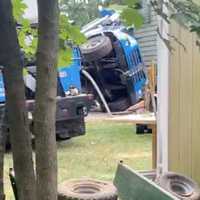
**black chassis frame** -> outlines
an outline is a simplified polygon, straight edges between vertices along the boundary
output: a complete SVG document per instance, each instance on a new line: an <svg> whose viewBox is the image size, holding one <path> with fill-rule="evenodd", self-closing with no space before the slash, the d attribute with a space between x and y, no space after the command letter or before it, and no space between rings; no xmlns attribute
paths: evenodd
<svg viewBox="0 0 200 200"><path fill-rule="evenodd" d="M78 94L80 95L62 97L58 96L56 100L56 137L59 139L67 139L73 137L79 136L85 134L85 121L84 119L86 115L87 115L90 108L92 102L93 96L89 94ZM31 130L34 122L33 112L34 110L35 100L27 100L26 102L28 113L29 111L29 119L31 127Z"/></svg>
<svg viewBox="0 0 200 200"><path fill-rule="evenodd" d="M56 138L59 139L68 139L73 137L80 136L85 134L85 117L88 113L89 110L92 103L93 96L89 94L78 94L80 95L61 97L57 96L56 103ZM3 115L5 114L4 120L1 120L1 126L4 127L3 129L5 137L6 146L10 147L9 125L9 120L6 113L5 104L0 104L0 110L1 110L0 114ZM33 129L34 119L33 115L35 103L35 100L26 100L26 107L27 107L30 130L33 134Z"/></svg>

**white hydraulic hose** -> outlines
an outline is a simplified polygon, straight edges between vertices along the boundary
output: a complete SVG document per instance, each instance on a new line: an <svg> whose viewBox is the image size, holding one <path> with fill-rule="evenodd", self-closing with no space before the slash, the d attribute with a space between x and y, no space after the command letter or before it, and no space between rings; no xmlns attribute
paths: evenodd
<svg viewBox="0 0 200 200"><path fill-rule="evenodd" d="M84 76L89 80L94 87L100 98L103 104L104 105L107 112L111 117L112 115L112 114L109 107L108 106L108 105L99 87L93 78L87 71L82 69L81 71Z"/></svg>

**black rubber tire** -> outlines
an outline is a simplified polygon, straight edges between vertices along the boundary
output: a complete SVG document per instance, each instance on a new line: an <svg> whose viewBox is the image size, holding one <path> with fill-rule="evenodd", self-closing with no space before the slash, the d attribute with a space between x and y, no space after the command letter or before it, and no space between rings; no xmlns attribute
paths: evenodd
<svg viewBox="0 0 200 200"><path fill-rule="evenodd" d="M68 136L66 136L63 134L58 134L56 135L56 139L57 141L70 140L72 138Z"/></svg>
<svg viewBox="0 0 200 200"><path fill-rule="evenodd" d="M117 200L118 196L116 187L111 183L109 182L105 182L97 180L89 179L81 179L79 180L72 180L63 182L58 188L58 200Z"/></svg>
<svg viewBox="0 0 200 200"><path fill-rule="evenodd" d="M164 189L178 198L182 200L200 200L200 190L198 186L194 181L189 178L179 174L171 172L168 172L157 178L156 183Z"/></svg>
<svg viewBox="0 0 200 200"><path fill-rule="evenodd" d="M106 56L110 53L113 48L110 40L109 37L105 36L98 36L96 37L90 38L86 43L80 46L80 49L82 54L86 60L86 61L90 62L92 61L96 61Z"/></svg>

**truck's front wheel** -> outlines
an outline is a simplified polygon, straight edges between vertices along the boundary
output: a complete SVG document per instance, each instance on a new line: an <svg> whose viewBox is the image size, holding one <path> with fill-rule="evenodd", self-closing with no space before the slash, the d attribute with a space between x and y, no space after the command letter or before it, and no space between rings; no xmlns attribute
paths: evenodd
<svg viewBox="0 0 200 200"><path fill-rule="evenodd" d="M91 61L95 61L102 58L106 56L111 52L112 48L113 48L110 40L109 37L105 36L98 36L91 38L84 44L80 47L81 52L83 55L86 61L91 62Z"/></svg>

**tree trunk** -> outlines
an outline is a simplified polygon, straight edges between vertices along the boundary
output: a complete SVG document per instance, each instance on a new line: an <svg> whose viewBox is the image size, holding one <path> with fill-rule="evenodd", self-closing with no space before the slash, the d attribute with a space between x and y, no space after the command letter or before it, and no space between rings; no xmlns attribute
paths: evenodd
<svg viewBox="0 0 200 200"><path fill-rule="evenodd" d="M55 118L56 106L57 84L57 63L58 41L58 0L38 0L39 26L39 34L37 56L37 80L36 97L36 101L34 117L34 132L36 136L36 162L37 184L37 200L57 200L57 153L55 131Z"/></svg>
<svg viewBox="0 0 200 200"><path fill-rule="evenodd" d="M6 99L8 111L8 116L10 127L11 142L13 155L14 167L18 191L18 195L20 200L36 200L35 196L36 192L34 170L32 156L31 135L28 126L27 113L25 105L25 92L23 78L22 67L20 63L20 50L17 38L16 27L12 14L12 9L11 0L0 0L0 65L4 66L4 76L6 91Z"/></svg>

